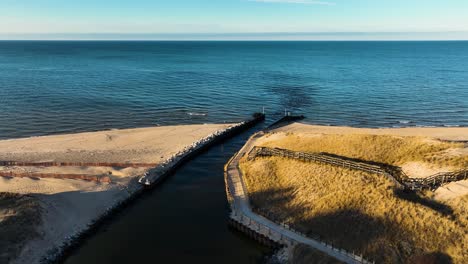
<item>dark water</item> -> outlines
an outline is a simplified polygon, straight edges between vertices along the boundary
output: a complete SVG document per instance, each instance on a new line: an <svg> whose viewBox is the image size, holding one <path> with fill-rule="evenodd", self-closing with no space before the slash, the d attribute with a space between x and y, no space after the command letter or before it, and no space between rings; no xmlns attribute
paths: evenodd
<svg viewBox="0 0 468 264"><path fill-rule="evenodd" d="M228 228L227 221L229 212L225 192L223 173L223 166L227 161L243 144L247 137L253 131L249 131L244 134L212 148L184 166L154 190L135 202L113 221L111 225L105 227L87 242L64 263L69 264L96 263L209 263L259 263L268 250L242 234Z"/></svg>
<svg viewBox="0 0 468 264"><path fill-rule="evenodd" d="M281 113L285 108L308 117L308 122L321 124L365 126L369 127L468 125L468 42L196 42L26 42L4 41L0 43L0 138L22 137L45 134L171 124L232 121L240 119L265 106L268 113ZM203 112L206 116L190 115Z"/></svg>

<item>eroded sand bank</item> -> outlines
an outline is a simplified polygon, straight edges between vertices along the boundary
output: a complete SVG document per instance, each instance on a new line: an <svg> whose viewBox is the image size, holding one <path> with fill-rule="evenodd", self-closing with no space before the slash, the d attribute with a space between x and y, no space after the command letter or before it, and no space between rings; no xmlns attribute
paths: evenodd
<svg viewBox="0 0 468 264"><path fill-rule="evenodd" d="M13 263L38 263L41 257L52 254L48 250L59 247L72 235L86 228L88 224L103 214L111 207L128 198L142 187L137 182L138 177L143 175L148 168L122 168L85 166L49 167L17 166L2 166L0 171L43 173L87 174L91 175L110 174L112 178L112 184L90 182L79 180L66 179L24 178L0 177L0 192L6 192L30 195L38 201L41 207L42 215L42 224L36 228L41 236L30 241L24 241L17 246L22 247L20 255ZM226 124L171 126L107 131L6 140L0 141L0 160L31 162L73 162L160 163L181 152L188 146L218 131L224 130L232 125ZM9 215L4 217L0 216L2 221L7 217L14 217L14 215Z"/></svg>

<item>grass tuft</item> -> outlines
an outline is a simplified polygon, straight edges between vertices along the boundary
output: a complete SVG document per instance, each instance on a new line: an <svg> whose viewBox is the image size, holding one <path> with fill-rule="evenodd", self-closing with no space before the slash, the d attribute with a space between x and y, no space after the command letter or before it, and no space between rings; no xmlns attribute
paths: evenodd
<svg viewBox="0 0 468 264"><path fill-rule="evenodd" d="M286 222L302 232L312 236L317 236L341 248L363 254L367 259L374 260L378 263L415 263L435 259L441 263L464 263L468 257L466 250L468 243L467 229L468 223L467 196L453 200L446 204L442 204L423 194L406 194L396 192L392 183L387 179L377 175L321 164L309 163L276 157L267 157L250 161L242 160L241 167L246 177L246 183L253 206L266 211L273 216L277 222ZM361 145L361 150L355 151L351 148L340 146L344 141L338 137L333 138L342 143L333 142L330 137L322 144L335 146L332 152L339 155L346 155L371 160L376 158L380 162L402 162L405 153L415 153L413 157L423 157L427 152L440 151L447 147L444 143L418 150L416 146L421 146L418 139L409 147L395 144L395 154L389 154L390 149L370 146L383 141L374 137L366 138L367 142ZM298 142L292 141L280 142L279 146L302 151L325 151L324 145L309 147L310 143ZM386 137L386 144L398 142ZM378 154L367 153L363 149L372 150ZM304 250L298 250L304 255Z"/></svg>

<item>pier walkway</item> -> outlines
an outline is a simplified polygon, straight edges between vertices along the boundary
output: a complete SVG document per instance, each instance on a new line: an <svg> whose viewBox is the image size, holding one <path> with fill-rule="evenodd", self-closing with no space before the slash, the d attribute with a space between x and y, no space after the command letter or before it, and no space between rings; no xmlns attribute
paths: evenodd
<svg viewBox="0 0 468 264"><path fill-rule="evenodd" d="M257 139L263 135L263 131L253 135L239 152L237 152L225 166L225 177L228 200L230 204L232 211L230 216L231 220L238 224L246 227L251 234L253 232L261 236L266 237L283 246L291 247L297 244L304 244L309 246L341 261L349 264L362 263L372 263L359 256L355 255L344 250L335 248L332 246L320 241L312 239L301 233L292 229L287 225L278 224L264 217L253 212L249 202L248 193L242 177L242 173L239 168L239 161L245 154L250 152L253 148Z"/></svg>

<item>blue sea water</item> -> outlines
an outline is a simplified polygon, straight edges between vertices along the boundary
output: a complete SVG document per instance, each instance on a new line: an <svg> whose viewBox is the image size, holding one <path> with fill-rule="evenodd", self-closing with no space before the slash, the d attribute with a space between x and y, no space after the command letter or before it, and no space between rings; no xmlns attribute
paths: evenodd
<svg viewBox="0 0 468 264"><path fill-rule="evenodd" d="M73 132L160 125L237 121L265 107L267 114L281 115L285 109L294 113L307 115L306 123L371 127L420 126L468 126L468 41L448 42L124 42L46 41L1 41L0 46L0 138L10 138Z"/></svg>

